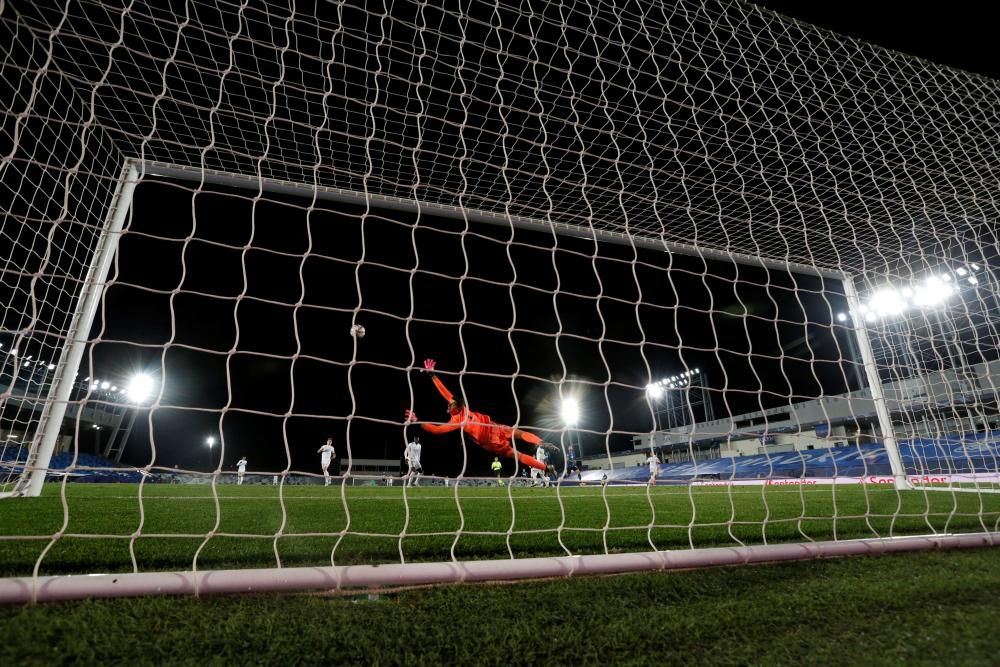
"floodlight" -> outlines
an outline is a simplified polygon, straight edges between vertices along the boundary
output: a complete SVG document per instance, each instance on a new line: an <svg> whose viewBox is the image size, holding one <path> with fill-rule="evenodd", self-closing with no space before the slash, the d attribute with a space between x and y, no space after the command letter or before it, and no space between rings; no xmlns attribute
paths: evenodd
<svg viewBox="0 0 1000 667"><path fill-rule="evenodd" d="M907 304L898 291L891 287L880 290L873 295L869 302L869 309L878 315L884 317L901 314L906 310Z"/></svg>
<svg viewBox="0 0 1000 667"><path fill-rule="evenodd" d="M926 279L922 285L917 288L914 300L915 305L923 307L933 307L942 303L954 292L954 288L948 284L939 276L931 276Z"/></svg>
<svg viewBox="0 0 1000 667"><path fill-rule="evenodd" d="M652 399L657 399L661 397L663 393L663 389L661 385L656 383L648 384L646 388L647 392L647 396Z"/></svg>
<svg viewBox="0 0 1000 667"><path fill-rule="evenodd" d="M975 285L979 283L978 279L974 276L970 275L968 278L968 283Z"/></svg>
<svg viewBox="0 0 1000 667"><path fill-rule="evenodd" d="M839 313L838 313L836 317L838 321L843 322L847 320L847 316L845 313L841 312Z"/></svg>
<svg viewBox="0 0 1000 667"><path fill-rule="evenodd" d="M100 388L106 390L110 388L110 383L106 381L105 381L101 383Z"/></svg>
<svg viewBox="0 0 1000 667"><path fill-rule="evenodd" d="M47 367L48 370L52 370L54 369L56 365L54 363L50 363Z"/></svg>
<svg viewBox="0 0 1000 667"><path fill-rule="evenodd" d="M143 403L154 393L154 381L149 375L143 374L137 374L131 378L125 390L128 396L129 400L135 403Z"/></svg>
<svg viewBox="0 0 1000 667"><path fill-rule="evenodd" d="M216 441L216 439L212 436L210 436L206 438L206 444L207 444L209 448L213 447Z"/></svg>
<svg viewBox="0 0 1000 667"><path fill-rule="evenodd" d="M956 271L957 275L960 276L964 276L967 274L967 270L964 268L959 267Z"/></svg>
<svg viewBox="0 0 1000 667"><path fill-rule="evenodd" d="M578 401L575 398L567 397L562 400L561 410L562 418L566 426L575 426L579 420L580 412Z"/></svg>

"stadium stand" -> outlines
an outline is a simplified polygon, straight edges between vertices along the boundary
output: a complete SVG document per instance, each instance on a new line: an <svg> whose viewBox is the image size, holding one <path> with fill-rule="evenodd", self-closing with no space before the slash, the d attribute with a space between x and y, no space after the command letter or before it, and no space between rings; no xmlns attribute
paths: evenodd
<svg viewBox="0 0 1000 667"><path fill-rule="evenodd" d="M144 475L134 468L126 467L99 456L86 453L79 453L74 461L73 452L63 452L52 457L50 465L50 478L66 476L71 482L106 483L113 482L138 483ZM7 447L0 452L0 467L4 468L7 474L19 474L21 470L20 464L27 458L28 449L24 447ZM154 477L147 477L147 482L154 481Z"/></svg>
<svg viewBox="0 0 1000 667"><path fill-rule="evenodd" d="M888 456L882 444L873 443L853 446L798 451L667 464L660 465L658 476L660 483L684 483L699 479L736 480L786 478L791 479L847 477L862 477L891 474ZM996 470L1000 454L1000 430L968 434L955 434L932 439L926 438L904 440L899 443L904 466L908 474L924 475L990 473ZM609 483L646 483L649 469L643 465L622 467L612 470L589 470L583 473L583 481L587 483L599 482L603 474L607 473Z"/></svg>

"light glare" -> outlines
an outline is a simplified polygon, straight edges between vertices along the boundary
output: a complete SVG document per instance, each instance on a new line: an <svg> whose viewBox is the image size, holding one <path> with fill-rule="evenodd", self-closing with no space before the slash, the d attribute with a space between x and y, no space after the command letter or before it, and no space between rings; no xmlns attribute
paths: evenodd
<svg viewBox="0 0 1000 667"><path fill-rule="evenodd" d="M577 424L580 416L580 412L579 405L576 399L571 397L563 398L561 409L562 419L567 426L573 426Z"/></svg>
<svg viewBox="0 0 1000 667"><path fill-rule="evenodd" d="M925 280L924 284L917 288L914 298L914 305L921 307L934 307L944 302L954 291L953 287L945 282L940 276L931 276Z"/></svg>
<svg viewBox="0 0 1000 667"><path fill-rule="evenodd" d="M875 293L870 300L869 305L869 310L882 317L898 315L905 311L907 304L898 291L892 288L884 288Z"/></svg>
<svg viewBox="0 0 1000 667"><path fill-rule="evenodd" d="M137 403L142 403L149 399L154 391L154 381L149 375L143 374L137 374L131 378L125 390L130 401Z"/></svg>

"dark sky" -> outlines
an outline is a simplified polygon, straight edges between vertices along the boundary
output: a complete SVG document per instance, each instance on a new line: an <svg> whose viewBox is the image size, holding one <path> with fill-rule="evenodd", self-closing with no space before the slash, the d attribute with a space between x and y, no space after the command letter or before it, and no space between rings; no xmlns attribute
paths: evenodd
<svg viewBox="0 0 1000 667"><path fill-rule="evenodd" d="M811 2L803 0L765 0L753 3L790 17L877 45L944 65L1000 80L1000 61L996 46L996 22L993 16L995 8L992 3L961 0L954 2L920 2L897 0L842 0L835 2Z"/></svg>
<svg viewBox="0 0 1000 667"><path fill-rule="evenodd" d="M584 404L584 446L589 453L628 446L631 435L653 428L643 389L647 382L699 367L713 393L716 414L737 414L845 388L830 316L844 304L816 278L720 263L561 236L451 220L336 205L308 209L304 200L254 200L247 191L194 191L188 184L145 183L137 190L132 226L120 245L115 282L108 290L95 353L95 368L113 365L150 368L165 376L163 404L153 419L159 461L198 464L205 436L223 431L228 443L226 462L246 455L268 469L284 466L286 441L295 466L309 466L318 442L329 433L342 445L350 434L354 456L379 457L402 446L401 414L411 404L423 419L445 419L444 404L424 375L404 370L433 356L452 390L463 389L472 407L505 424L517 422L558 440L558 388L561 384ZM448 471L461 454L458 437L445 437L426 451L430 468ZM355 317L368 331L356 348L348 332ZM143 428L137 429L130 456L145 456Z"/></svg>
<svg viewBox="0 0 1000 667"><path fill-rule="evenodd" d="M648 381L698 367L713 393L716 416L736 414L846 390L845 370L835 361L843 355L830 318L843 308L839 285L823 285L819 279L684 257L537 233L389 212L278 199L255 201L247 191L193 191L189 184L145 183L137 191L130 233L122 240L115 280L95 329L102 341L93 348L97 373L123 375L135 368L151 369L165 379L162 406L152 416L157 465L206 467L205 436L224 435L226 468L245 454L254 470L315 469L317 448L329 433L344 456L348 440L355 457L396 457L406 438L398 421L411 404L423 419L445 419L443 404L424 375L405 371L428 356L438 359L443 378L455 390L463 389L471 406L501 422L526 426L553 440L559 440L556 398L560 384L584 403L583 439L587 453L627 447L632 436L653 428L643 389ZM812 3L759 3L785 14L894 49L993 77L997 63L985 57L984 23L967 14L946 16L914 9L873 14L868 3L837 3L838 11L824 13ZM454 475L462 459L460 439L455 435L424 439L427 470ZM140 422L127 455L135 464L149 461L148 429ZM485 471L486 455L470 446L469 472ZM367 336L356 345L348 332L354 320L366 326Z"/></svg>

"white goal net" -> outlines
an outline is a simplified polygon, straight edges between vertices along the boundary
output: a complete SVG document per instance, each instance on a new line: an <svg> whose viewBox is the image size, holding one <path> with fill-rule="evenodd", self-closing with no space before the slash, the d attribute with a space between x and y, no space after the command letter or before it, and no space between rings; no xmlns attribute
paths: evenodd
<svg viewBox="0 0 1000 667"><path fill-rule="evenodd" d="M0 532L0 599L11 600L136 593L263 590L607 572L917 548L995 544L1000 520L1000 361L995 137L999 83L837 36L745 3L713 2L325 3L244 3L195 0L168 6L86 0L70 3L1 2L0 291Z"/></svg>

